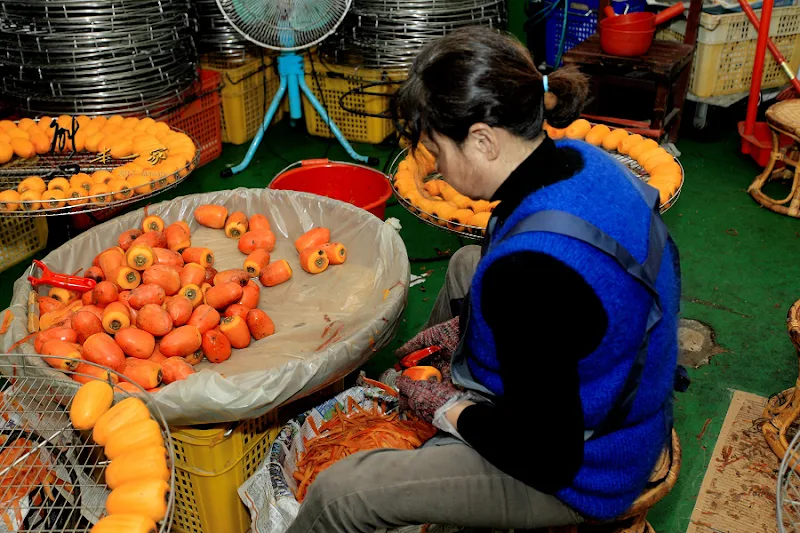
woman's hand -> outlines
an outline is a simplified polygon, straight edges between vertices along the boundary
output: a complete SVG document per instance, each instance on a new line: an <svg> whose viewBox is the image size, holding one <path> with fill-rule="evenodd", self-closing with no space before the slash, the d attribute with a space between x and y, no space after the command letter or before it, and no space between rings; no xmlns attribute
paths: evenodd
<svg viewBox="0 0 800 533"><path fill-rule="evenodd" d="M396 384L400 393L400 405L401 411L409 410L419 418L432 423L437 410L443 406L452 398L460 393L449 380L440 382L434 381L413 380L403 375L397 378Z"/></svg>
<svg viewBox="0 0 800 533"><path fill-rule="evenodd" d="M430 360L420 363L436 367L442 373L443 381L450 382L450 361L452 354L458 345L460 338L459 319L455 318L445 322L431 327L419 333L394 352L398 358L402 358L411 353L432 346L439 346L441 351L431 356Z"/></svg>

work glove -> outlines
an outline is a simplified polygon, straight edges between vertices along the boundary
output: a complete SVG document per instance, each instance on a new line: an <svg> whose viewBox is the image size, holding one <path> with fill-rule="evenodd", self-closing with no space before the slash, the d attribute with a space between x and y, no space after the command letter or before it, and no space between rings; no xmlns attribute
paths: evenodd
<svg viewBox="0 0 800 533"><path fill-rule="evenodd" d="M459 318L454 318L448 321L433 326L419 333L393 353L400 359L413 352L432 346L439 346L441 350L419 364L433 366L442 372L443 382L451 382L450 363L451 357L458 345L460 339Z"/></svg>
<svg viewBox="0 0 800 533"><path fill-rule="evenodd" d="M399 391L401 411L410 411L420 419L432 423L438 410L455 397L461 395L461 391L455 388L450 379L439 382L433 381L414 380L402 375L396 378L396 385Z"/></svg>

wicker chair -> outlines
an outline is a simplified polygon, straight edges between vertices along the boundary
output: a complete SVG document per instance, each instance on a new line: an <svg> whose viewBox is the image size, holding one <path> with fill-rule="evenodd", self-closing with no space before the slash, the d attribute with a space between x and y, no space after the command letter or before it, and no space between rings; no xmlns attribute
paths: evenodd
<svg viewBox="0 0 800 533"><path fill-rule="evenodd" d="M772 149L769 163L761 174L757 176L748 189L752 197L761 205L775 212L800 219L800 100L794 99L779 102L771 106L766 113L766 121L770 128L772 139ZM762 189L770 180L783 179L792 180L791 192L783 199L774 199L766 195ZM788 147L782 148L782 138L789 138L792 142ZM774 169L779 162L782 162L781 168Z"/></svg>
<svg viewBox="0 0 800 533"><path fill-rule="evenodd" d="M671 450L665 448L651 475L651 484L639 497L627 512L612 522L599 523L595 522L587 522L578 526L572 526L549 528L545 533L655 533L653 527L647 522L646 517L650 509L670 492L677 482L682 460L682 452L680 442L677 434L673 429L671 443Z"/></svg>
<svg viewBox="0 0 800 533"><path fill-rule="evenodd" d="M768 444L779 459L783 459L789 446L792 436L787 436L787 432L800 417L800 378L799 376L794 387L786 390L773 396L768 400L763 416L766 420L762 425L762 432ZM798 354L798 359L800 363L800 300L790 308L787 318L787 327L789 336Z"/></svg>

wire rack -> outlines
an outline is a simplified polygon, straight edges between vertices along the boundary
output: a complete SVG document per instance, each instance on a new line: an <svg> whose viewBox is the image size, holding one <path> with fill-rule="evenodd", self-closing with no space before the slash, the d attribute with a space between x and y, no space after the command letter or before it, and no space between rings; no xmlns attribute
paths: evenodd
<svg viewBox="0 0 800 533"><path fill-rule="evenodd" d="M29 114L113 114L156 116L181 103L189 96L192 83L196 78L197 55L193 39L196 26L188 0L88 0L0 0L0 94L17 108Z"/></svg>
<svg viewBox="0 0 800 533"><path fill-rule="evenodd" d="M0 354L0 374L4 378L0 387L0 481L0 514L9 531L45 531L53 533L70 533L89 532L96 521L104 515L108 489L103 479L107 463L102 447L93 443L89 434L73 429L69 417L70 404L79 384L72 379L64 379L64 373L70 378L89 375L71 371L61 372L47 367L39 355ZM160 533L166 533L170 530L174 505L174 456L171 437L166 421L148 393L133 383L141 391L133 393L148 406L152 417L159 423L169 457L170 487L166 516L159 526ZM82 365L88 365L108 374L109 384L129 382L125 377L98 365L81 360ZM22 374L20 367L43 367L40 372ZM114 394L117 401L132 395L122 390Z"/></svg>
<svg viewBox="0 0 800 533"><path fill-rule="evenodd" d="M181 169L166 175L155 177L151 181L139 184L133 189L127 187L109 193L83 196L77 201L86 202L78 205L69 205L69 199L64 199L64 206L48 207L42 206L35 208L41 201L19 201L20 208L13 211L1 211L4 217L23 217L50 216L91 212L117 208L155 196L175 187L184 181L199 163L201 148L197 140L192 138L196 150L194 158ZM0 191L17 188L21 181L30 176L41 176L47 185L52 179L59 177L69 177L80 172L90 174L99 170L111 171L129 161L100 156L93 153L74 153L58 154L50 153L37 156L31 159L15 159L10 162L0 166ZM187 133L177 128L170 128L175 132ZM147 189L146 193L136 192Z"/></svg>
<svg viewBox="0 0 800 533"><path fill-rule="evenodd" d="M408 152L408 148L400 151L393 161L388 176L395 197L402 206L424 223L464 238L475 240L481 240L485 234L485 228L447 221L423 210L406 200L396 189L394 179L399 163L405 158ZM613 152L612 155L623 164L640 180L647 182L650 176L638 162L626 155ZM676 157L675 162L681 167L681 181L679 187L669 200L659 207L662 214L672 207L680 196L684 180L684 169ZM425 182L436 179L442 179L442 175L434 173L422 179Z"/></svg>
<svg viewBox="0 0 800 533"><path fill-rule="evenodd" d="M217 60L242 61L254 54L258 53L259 48L241 35L225 18L215 0L194 0L194 4L197 11L199 31L196 39L198 52L202 54L213 54Z"/></svg>
<svg viewBox="0 0 800 533"><path fill-rule="evenodd" d="M505 0L419 0L408 2L400 0L354 0L353 7L333 39L325 45L326 53L357 62L367 69L407 69L425 45L461 27L480 25L501 29L506 29L508 17Z"/></svg>

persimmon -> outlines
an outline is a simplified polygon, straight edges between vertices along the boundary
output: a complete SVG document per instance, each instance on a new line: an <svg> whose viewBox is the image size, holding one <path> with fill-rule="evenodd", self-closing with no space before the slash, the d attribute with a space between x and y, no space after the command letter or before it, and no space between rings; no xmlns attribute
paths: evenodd
<svg viewBox="0 0 800 533"><path fill-rule="evenodd" d="M135 383L146 389L151 389L158 386L161 382L163 377L162 365L148 360L132 358L127 358L122 374Z"/></svg>
<svg viewBox="0 0 800 533"><path fill-rule="evenodd" d="M161 306L164 302L166 294L163 288L159 285L143 284L133 290L128 301L129 305L134 309L139 310L144 306L148 304L155 304Z"/></svg>
<svg viewBox="0 0 800 533"><path fill-rule="evenodd" d="M230 358L232 351L231 343L226 336L217 328L213 328L205 332L202 337L202 349L203 353L208 360L213 363L220 363Z"/></svg>
<svg viewBox="0 0 800 533"><path fill-rule="evenodd" d="M142 225L142 229L144 233L153 232L163 232L165 226L164 222L162 218L156 215L147 215L143 220Z"/></svg>
<svg viewBox="0 0 800 533"><path fill-rule="evenodd" d="M216 229L220 229L224 228L228 212L224 206L211 205L207 204L206 205L202 205L195 209L194 216L198 223L204 226Z"/></svg>
<svg viewBox="0 0 800 533"><path fill-rule="evenodd" d="M72 329L77 332L77 341L82 344L91 336L97 333L105 332L102 321L98 316L90 312L82 310L74 315L71 322Z"/></svg>
<svg viewBox="0 0 800 533"><path fill-rule="evenodd" d="M41 355L46 356L41 359L50 366L59 370L66 371L73 371L80 363L82 359L81 348L78 344L70 343L60 340L55 339L46 341L42 346L41 351Z"/></svg>
<svg viewBox="0 0 800 533"><path fill-rule="evenodd" d="M312 246L303 250L300 254L300 263L302 268L307 272L313 274L318 274L326 270L329 264L329 260L327 254L322 249L317 246Z"/></svg>
<svg viewBox="0 0 800 533"><path fill-rule="evenodd" d="M56 327L37 333L34 342L34 348L37 353L42 353L41 350L44 343L50 340L59 340L70 343L78 343L78 332L70 327Z"/></svg>
<svg viewBox="0 0 800 533"><path fill-rule="evenodd" d="M262 230L271 231L271 226L268 220L264 215L260 214L255 214L250 217L248 222L249 230L254 230L258 231Z"/></svg>
<svg viewBox="0 0 800 533"><path fill-rule="evenodd" d="M281 260L268 264L263 270L258 280L266 287L272 287L288 281L292 276L292 270L289 264L285 259L281 259Z"/></svg>
<svg viewBox="0 0 800 533"><path fill-rule="evenodd" d="M143 283L142 288L149 285L158 286L164 291L166 295L171 296L177 293L181 287L181 281L179 271L177 267L164 265L154 265L143 272L142 277ZM141 287L136 289L138 291Z"/></svg>
<svg viewBox="0 0 800 533"><path fill-rule="evenodd" d="M38 298L39 308L40 314L44 314L64 307L64 303L48 296L39 296ZM91 290L86 292L91 295Z"/></svg>
<svg viewBox="0 0 800 533"><path fill-rule="evenodd" d="M242 269L232 269L219 272L214 276L212 285L216 286L231 282L239 283L238 284L243 287L250 281L250 277L246 271Z"/></svg>
<svg viewBox="0 0 800 533"><path fill-rule="evenodd" d="M200 247L189 247L182 252L182 256L185 263L196 263L203 267L209 267L214 265L214 252L208 248Z"/></svg>
<svg viewBox="0 0 800 533"><path fill-rule="evenodd" d="M236 302L243 296L243 288L239 283L233 282L227 282L219 285L215 285L206 292L205 297L205 303L216 309L224 309Z"/></svg>
<svg viewBox="0 0 800 533"><path fill-rule="evenodd" d="M84 272L84 277L89 279L93 279L97 283L105 280L105 275L102 270L97 266L92 266Z"/></svg>
<svg viewBox="0 0 800 533"><path fill-rule="evenodd" d="M339 265L345 263L347 256L347 252L345 247L340 243L327 243L320 246L320 247L327 255L330 265Z"/></svg>
<svg viewBox="0 0 800 533"><path fill-rule="evenodd" d="M164 307L167 312L173 320L173 326L177 327L185 325L188 321L194 309L192 302L184 296L180 295L176 295L167 302Z"/></svg>
<svg viewBox="0 0 800 533"><path fill-rule="evenodd" d="M202 340L202 336L198 328L192 325L185 325L172 330L163 337L159 345L159 349L162 354L167 357L184 357L200 349Z"/></svg>
<svg viewBox="0 0 800 533"><path fill-rule="evenodd" d="M148 359L152 354L155 348L155 339L153 335L141 329L132 327L128 327L118 331L114 338L115 341L122 350L126 356L141 359Z"/></svg>
<svg viewBox="0 0 800 533"><path fill-rule="evenodd" d="M126 253L127 266L135 270L144 271L155 263L155 255L151 247L145 244L133 244Z"/></svg>
<svg viewBox="0 0 800 533"><path fill-rule="evenodd" d="M92 291L92 303L101 307L106 306L112 302L117 301L119 292L116 284L110 281L101 281L96 285Z"/></svg>
<svg viewBox="0 0 800 533"><path fill-rule="evenodd" d="M137 327L146 331L156 337L161 337L170 332L173 326L171 317L160 305L154 304L146 304L139 310L136 322Z"/></svg>
<svg viewBox="0 0 800 533"><path fill-rule="evenodd" d="M224 317L221 319L219 329L229 341L232 347L239 349L247 348L251 341L251 335L245 320L238 316Z"/></svg>
<svg viewBox="0 0 800 533"><path fill-rule="evenodd" d="M223 316L229 317L232 316L239 316L246 319L248 313L252 308L246 306L241 304L233 304L224 310Z"/></svg>
<svg viewBox="0 0 800 533"><path fill-rule="evenodd" d="M125 367L125 355L121 348L117 345L112 337L105 333L98 333L88 338L83 345L83 355L86 360L93 363L110 368L120 373Z"/></svg>
<svg viewBox="0 0 800 533"><path fill-rule="evenodd" d="M104 309L102 323L105 331L110 334L114 334L121 329L130 326L131 322L130 314L127 306L119 302L113 302Z"/></svg>
<svg viewBox="0 0 800 533"><path fill-rule="evenodd" d="M119 266L108 276L108 280L116 284L121 290L132 290L138 287L141 282L141 274L137 271L127 266Z"/></svg>
<svg viewBox="0 0 800 533"><path fill-rule="evenodd" d="M139 245L145 245L151 248L166 248L167 246L166 236L160 231L151 231L142 234L133 241L132 246Z"/></svg>
<svg viewBox="0 0 800 533"><path fill-rule="evenodd" d="M415 381L434 381L439 382L442 380L442 376L439 370L431 366L416 366L406 369L401 374Z"/></svg>
<svg viewBox="0 0 800 533"><path fill-rule="evenodd" d="M161 363L162 377L163 383L167 384L188 378L190 375L195 373L193 366L188 363L182 358L177 357L173 357L167 359Z"/></svg>
<svg viewBox="0 0 800 533"><path fill-rule="evenodd" d="M165 233L167 244L167 248L178 253L182 253L187 248L191 247L191 241L190 232L188 226L183 223L178 222L170 225L166 228Z"/></svg>
<svg viewBox="0 0 800 533"><path fill-rule="evenodd" d="M274 324L270 317L262 310L258 309L251 309L246 316L246 324L253 338L259 340L263 338L274 334L275 330Z"/></svg>
<svg viewBox="0 0 800 533"><path fill-rule="evenodd" d="M294 243L296 250L300 253L310 246L314 246L318 247L326 243L330 242L331 234L329 229L324 227L317 227L319 228L314 228L308 231L296 239Z"/></svg>
<svg viewBox="0 0 800 533"><path fill-rule="evenodd" d="M256 278L260 276L262 271L270 263L270 253L264 249L257 249L250 254L244 261L244 271L252 278Z"/></svg>
<svg viewBox="0 0 800 533"><path fill-rule="evenodd" d="M248 231L249 224L248 219L244 212L237 211L230 214L227 218L224 225L224 230L227 237L235 239L239 238Z"/></svg>
<svg viewBox="0 0 800 533"><path fill-rule="evenodd" d="M138 229L132 229L124 232L119 236L118 241L119 246L126 252L138 237L142 235L142 231Z"/></svg>
<svg viewBox="0 0 800 533"><path fill-rule="evenodd" d="M246 307L249 309L257 309L260 298L260 289L254 281L251 280L243 289L243 294L241 298L237 303Z"/></svg>
<svg viewBox="0 0 800 533"><path fill-rule="evenodd" d="M276 241L274 233L269 230L250 230L243 234L239 239L237 247L243 253L249 255L257 249L263 249L270 252L274 249Z"/></svg>
<svg viewBox="0 0 800 533"><path fill-rule="evenodd" d="M188 262L184 265L179 275L182 288L187 285L197 285L198 287L204 282L206 275L206 269L197 263Z"/></svg>
<svg viewBox="0 0 800 533"><path fill-rule="evenodd" d="M201 334L204 334L205 332L218 326L221 318L219 312L211 306L204 304L202 304L195 309L187 323L189 325L197 327Z"/></svg>
<svg viewBox="0 0 800 533"><path fill-rule="evenodd" d="M176 251L169 250L164 248L154 248L153 250L155 254L155 265L171 266L176 268L180 271L184 265L183 257Z"/></svg>
<svg viewBox="0 0 800 533"><path fill-rule="evenodd" d="M204 293L198 285L192 284L188 284L181 288L178 294L188 299L192 304L196 308L203 303L204 297Z"/></svg>

